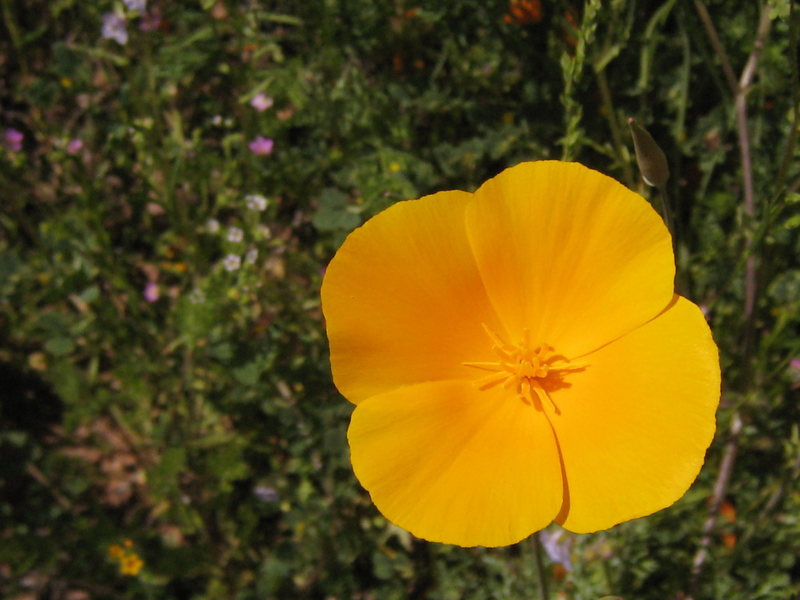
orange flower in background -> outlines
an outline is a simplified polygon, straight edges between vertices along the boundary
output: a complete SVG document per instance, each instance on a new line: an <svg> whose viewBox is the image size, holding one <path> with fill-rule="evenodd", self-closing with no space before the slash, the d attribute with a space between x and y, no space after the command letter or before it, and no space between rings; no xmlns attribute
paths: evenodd
<svg viewBox="0 0 800 600"><path fill-rule="evenodd" d="M658 215L643 198L606 176L575 163L546 161L518 164L485 183L474 193L448 191L393 205L350 234L329 265L322 286L322 303L330 346L334 383L355 406L348 432L353 469L379 510L391 521L423 539L466 546L499 546L515 543L554 521L577 533L595 531L666 508L682 496L697 475L714 432L720 381L717 351L703 315L693 303L673 293L674 264L670 236Z"/></svg>
<svg viewBox="0 0 800 600"><path fill-rule="evenodd" d="M731 503L725 500L721 503L719 511L720 515L723 519L729 523L733 523L736 522L736 511L734 507Z"/></svg>
<svg viewBox="0 0 800 600"><path fill-rule="evenodd" d="M542 18L541 4L540 0L510 0L508 11L503 17L503 22L509 24L527 24L540 22Z"/></svg>
<svg viewBox="0 0 800 600"><path fill-rule="evenodd" d="M737 517L735 508L728 500L723 500L719 508L719 516L728 524L732 524L737 521ZM737 541L737 537L733 532L728 531L722 532L721 536L724 546L729 550L735 547Z"/></svg>
<svg viewBox="0 0 800 600"><path fill-rule="evenodd" d="M724 546L729 550L734 548L737 542L737 538L735 534L728 532L723 534L722 533L722 538Z"/></svg>

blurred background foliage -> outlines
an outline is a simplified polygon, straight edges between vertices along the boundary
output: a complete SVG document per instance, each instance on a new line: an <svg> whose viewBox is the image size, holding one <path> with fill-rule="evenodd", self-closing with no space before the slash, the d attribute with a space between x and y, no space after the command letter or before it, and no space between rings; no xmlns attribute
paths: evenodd
<svg viewBox="0 0 800 600"><path fill-rule="evenodd" d="M563 535L547 562L553 598L788 598L800 595L800 402L800 235L800 152L797 148L797 14L786 0L768 3L707 0L708 12L737 79L753 53L762 9L769 25L746 98L755 209L746 211L735 96L695 2L480 0L147 1L3 0L0 51L0 429L0 596L17 599L151 598L156 599L512 599L537 597L531 542L504 549L465 549L421 542L383 520L351 474L345 435L350 408L331 384L318 291L325 265L348 232L391 203L444 189L471 189L516 161L565 157L582 161L650 197L636 170L625 118L633 116L651 130L670 160L681 289L705 310L720 347L725 382L716 438L699 479L685 497L668 510L591 536ZM755 308L745 311L747 261L757 267ZM726 456L731 460L730 480L718 477Z"/></svg>

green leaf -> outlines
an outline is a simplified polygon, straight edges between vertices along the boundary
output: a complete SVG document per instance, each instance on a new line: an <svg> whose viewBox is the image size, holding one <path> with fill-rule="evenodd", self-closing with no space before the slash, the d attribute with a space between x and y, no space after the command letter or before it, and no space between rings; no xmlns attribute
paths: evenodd
<svg viewBox="0 0 800 600"><path fill-rule="evenodd" d="M21 263L16 255L8 252L0 253L0 281L6 280L16 273L20 269Z"/></svg>
<svg viewBox="0 0 800 600"><path fill-rule="evenodd" d="M74 349L74 343L70 338L64 337L56 337L48 340L44 346L47 352L55 356L63 356L71 353Z"/></svg>
<svg viewBox="0 0 800 600"><path fill-rule="evenodd" d="M322 191L317 201L319 207L312 219L312 224L320 231L350 231L361 223L360 217L352 212L348 210L348 199L346 195L337 189L331 188L327 188Z"/></svg>
<svg viewBox="0 0 800 600"><path fill-rule="evenodd" d="M350 231L360 224L360 217L345 210L338 210L322 208L313 216L312 223L319 231Z"/></svg>
<svg viewBox="0 0 800 600"><path fill-rule="evenodd" d="M148 475L148 482L149 486L157 496L167 497L171 496L178 491L178 476L184 468L187 456L186 449L181 447L168 448L164 451L158 464L149 470Z"/></svg>
<svg viewBox="0 0 800 600"><path fill-rule="evenodd" d="M232 443L225 446L219 446L211 450L208 459L208 465L209 471L217 477L226 491L230 489L230 482L246 477L248 473L248 468L243 459L242 453L243 449L239 444Z"/></svg>
<svg viewBox="0 0 800 600"><path fill-rule="evenodd" d="M222 342L211 346L210 346L208 351L209 355L223 362L230 360L233 356L233 345L227 342Z"/></svg>
<svg viewBox="0 0 800 600"><path fill-rule="evenodd" d="M233 376L235 380L244 385L249 386L253 385L258 382L262 370L261 361L255 360L233 370Z"/></svg>

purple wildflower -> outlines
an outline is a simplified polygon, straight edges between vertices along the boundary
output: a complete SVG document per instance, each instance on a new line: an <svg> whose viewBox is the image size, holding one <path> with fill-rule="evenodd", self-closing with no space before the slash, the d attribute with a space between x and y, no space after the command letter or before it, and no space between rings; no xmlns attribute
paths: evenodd
<svg viewBox="0 0 800 600"><path fill-rule="evenodd" d="M110 13L103 14L102 37L106 39L112 39L121 45L125 45L128 40L128 36L125 18L115 13Z"/></svg>
<svg viewBox="0 0 800 600"><path fill-rule="evenodd" d="M76 155L82 150L83 146L83 141L78 138L74 138L68 142L66 148L66 152L71 155Z"/></svg>
<svg viewBox="0 0 800 600"><path fill-rule="evenodd" d="M265 138L259 135L254 140L250 142L248 146L251 151L252 152L257 155L269 155L273 152L274 142L272 138Z"/></svg>
<svg viewBox="0 0 800 600"><path fill-rule="evenodd" d="M251 106L260 112L268 109L273 106L274 101L272 97L268 97L263 93L258 93L250 102Z"/></svg>
<svg viewBox="0 0 800 600"><path fill-rule="evenodd" d="M574 539L567 531L560 529L553 532L543 531L539 534L542 545L549 557L553 562L561 564L568 572L572 569L571 558Z"/></svg>
<svg viewBox="0 0 800 600"><path fill-rule="evenodd" d="M146 0L122 0L128 10L140 12L144 12L146 8Z"/></svg>
<svg viewBox="0 0 800 600"><path fill-rule="evenodd" d="M161 13L157 10L156 10L148 14L143 15L139 25L139 29L145 32L154 31L158 29L161 25L162 19Z"/></svg>
<svg viewBox="0 0 800 600"><path fill-rule="evenodd" d="M791 378L793 382L791 389L796 389L800 388L800 359L796 358L790 359L789 368L789 373Z"/></svg>
<svg viewBox="0 0 800 600"><path fill-rule="evenodd" d="M24 134L18 130L11 128L7 128L5 134L5 141L9 149L14 152L19 152L22 148L22 142L24 138Z"/></svg>
<svg viewBox="0 0 800 600"><path fill-rule="evenodd" d="M160 291L158 286L155 282L150 281L146 285L143 292L143 295L146 301L152 303L158 300L160 296Z"/></svg>
<svg viewBox="0 0 800 600"><path fill-rule="evenodd" d="M253 492L257 499L263 502L277 502L280 498L279 493L273 488L269 486L259 485L254 488Z"/></svg>

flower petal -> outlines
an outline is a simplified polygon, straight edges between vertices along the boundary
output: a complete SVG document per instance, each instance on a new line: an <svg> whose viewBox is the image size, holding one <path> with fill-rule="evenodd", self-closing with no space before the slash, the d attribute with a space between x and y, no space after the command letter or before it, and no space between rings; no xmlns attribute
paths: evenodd
<svg viewBox="0 0 800 600"><path fill-rule="evenodd" d="M554 346L557 352L571 359L598 348L657 315L672 300L674 267L670 236L659 216L642 197L610 178L576 163L542 161L520 164L504 171L481 187L467 210L467 231L489 296L507 331L529 331L532 340Z"/></svg>
<svg viewBox="0 0 800 600"><path fill-rule="evenodd" d="M500 388L482 391L467 382L451 381L408 386L367 399L355 408L348 432L353 468L360 482L370 492L373 502L390 521L423 539L465 546L499 546L515 543L551 522L562 504L563 481L560 462L552 430L545 415Z"/></svg>
<svg viewBox="0 0 800 600"><path fill-rule="evenodd" d="M342 394L354 403L372 395L402 385L438 380L475 377L475 371L460 363L491 358L491 349L481 324L497 327L496 318L487 297L467 240L464 224L464 208L472 196L465 192L451 191L396 204L374 217L350 234L327 268L322 287L322 303L330 346L334 381Z"/></svg>
<svg viewBox="0 0 800 600"><path fill-rule="evenodd" d="M672 504L683 495L698 474L715 430L715 415L720 393L720 375L717 350L701 311L686 299L676 296L673 304L655 319L583 359L588 365L584 371L568 375L568 386L551 392L551 397L561 413L550 415L563 458L569 498L558 520L567 529L581 534L607 528L620 522L650 514Z"/></svg>

